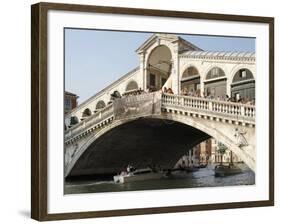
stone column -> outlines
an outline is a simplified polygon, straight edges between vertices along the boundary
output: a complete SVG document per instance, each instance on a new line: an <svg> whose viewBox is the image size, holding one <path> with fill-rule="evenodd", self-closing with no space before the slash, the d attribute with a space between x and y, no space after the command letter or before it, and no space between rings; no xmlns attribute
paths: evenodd
<svg viewBox="0 0 281 224"><path fill-rule="evenodd" d="M231 82L230 77L227 77L226 82L226 93L230 98L231 96Z"/></svg>
<svg viewBox="0 0 281 224"><path fill-rule="evenodd" d="M139 53L140 66L139 64L141 76L142 77L141 79L141 83L139 83L139 86L143 88L144 91L146 88L146 79L147 75L146 68L146 55L144 51L140 54Z"/></svg>
<svg viewBox="0 0 281 224"><path fill-rule="evenodd" d="M204 91L204 85L203 78L203 74L200 74L200 91L201 97L203 97Z"/></svg>
<svg viewBox="0 0 281 224"><path fill-rule="evenodd" d="M178 48L178 44L177 44L173 46L172 58L172 63L173 61L171 74L172 78L172 87L174 94L180 94L180 90L179 69L179 63Z"/></svg>

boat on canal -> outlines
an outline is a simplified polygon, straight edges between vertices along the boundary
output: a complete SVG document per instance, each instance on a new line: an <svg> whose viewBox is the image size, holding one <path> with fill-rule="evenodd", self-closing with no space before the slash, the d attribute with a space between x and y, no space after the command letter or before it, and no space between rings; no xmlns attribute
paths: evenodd
<svg viewBox="0 0 281 224"><path fill-rule="evenodd" d="M216 177L220 177L232 175L238 174L242 172L242 169L236 165L234 165L233 160L233 155L231 150L230 152L230 163L228 165L224 165L222 162L222 157L221 159L221 163L219 165L215 166L214 172Z"/></svg>
<svg viewBox="0 0 281 224"><path fill-rule="evenodd" d="M120 175L115 175L113 178L115 183L126 183L140 181L156 179L161 179L163 175L163 173L158 171L154 171L150 168L145 168L141 169L137 169L133 171L124 171L119 174Z"/></svg>
<svg viewBox="0 0 281 224"><path fill-rule="evenodd" d="M233 164L228 164L230 165L217 165L214 170L215 174L216 177L220 177L225 176L238 174L242 172L242 169L237 166Z"/></svg>

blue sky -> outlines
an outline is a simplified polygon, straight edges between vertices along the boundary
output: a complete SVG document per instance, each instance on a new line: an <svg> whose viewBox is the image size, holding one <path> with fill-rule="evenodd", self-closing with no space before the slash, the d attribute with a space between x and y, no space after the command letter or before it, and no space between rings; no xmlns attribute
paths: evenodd
<svg viewBox="0 0 281 224"><path fill-rule="evenodd" d="M75 93L79 96L78 100L79 104L87 99L129 71L139 65L138 56L135 51L142 43L152 35L152 33L124 32L92 30L72 29L65 29L65 90ZM210 36L185 35L178 35L204 50L217 51L240 51L255 52L255 39L251 38L222 37Z"/></svg>

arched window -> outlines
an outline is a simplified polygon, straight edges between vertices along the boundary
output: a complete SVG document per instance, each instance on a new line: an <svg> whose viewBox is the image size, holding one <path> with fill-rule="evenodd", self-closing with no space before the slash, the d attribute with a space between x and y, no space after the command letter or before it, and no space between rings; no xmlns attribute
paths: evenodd
<svg viewBox="0 0 281 224"><path fill-rule="evenodd" d="M199 75L199 73L196 67L192 66L189 67L184 71L182 75L182 79L193 77Z"/></svg>
<svg viewBox="0 0 281 224"><path fill-rule="evenodd" d="M215 67L213 68L207 73L206 80L217 78L222 77L226 76L225 75L224 71L220 68L219 67Z"/></svg>
<svg viewBox="0 0 281 224"><path fill-rule="evenodd" d="M206 78L204 88L204 95L208 97L215 98L222 97L226 97L227 93L226 77L224 72L221 68L217 67L213 67L213 68L209 70L206 76Z"/></svg>
<svg viewBox="0 0 281 224"><path fill-rule="evenodd" d="M238 70L235 74L233 78L233 81L232 82L234 83L243 81L251 79L254 79L254 77L252 73L249 69L241 69L239 70Z"/></svg>
<svg viewBox="0 0 281 224"><path fill-rule="evenodd" d="M235 74L232 81L231 88L231 95L237 100L241 99L247 102L247 101L251 101L255 99L255 82L254 77L252 73L249 69L243 68L244 69L239 69Z"/></svg>
<svg viewBox="0 0 281 224"><path fill-rule="evenodd" d="M149 55L147 63L147 84L146 82L147 88L151 91L156 91L161 89L168 79L171 73L172 65L172 55L171 51L168 46L162 45L158 45L160 46L155 47ZM171 84L165 87L168 88L172 88Z"/></svg>
<svg viewBox="0 0 281 224"><path fill-rule="evenodd" d="M138 89L138 85L136 81L131 81L127 84L126 89L126 91L129 91Z"/></svg>
<svg viewBox="0 0 281 224"><path fill-rule="evenodd" d="M88 108L86 108L83 112L82 117L87 117L92 115L90 114L92 114L90 109Z"/></svg>
<svg viewBox="0 0 281 224"><path fill-rule="evenodd" d="M101 100L97 102L96 106L96 110L99 110L105 107L106 105L104 101Z"/></svg>
<svg viewBox="0 0 281 224"><path fill-rule="evenodd" d="M70 119L70 124L71 126L76 124L79 123L79 119L75 116L72 116Z"/></svg>
<svg viewBox="0 0 281 224"><path fill-rule="evenodd" d="M200 96L200 76L197 68L193 66L190 66L183 72L181 80L181 94L186 95L196 96Z"/></svg>

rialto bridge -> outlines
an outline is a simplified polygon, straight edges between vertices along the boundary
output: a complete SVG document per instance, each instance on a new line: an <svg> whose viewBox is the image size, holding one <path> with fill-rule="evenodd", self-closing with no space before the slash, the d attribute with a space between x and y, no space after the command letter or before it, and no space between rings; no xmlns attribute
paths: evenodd
<svg viewBox="0 0 281 224"><path fill-rule="evenodd" d="M142 166L153 163L165 168L171 168L183 154L196 145L205 140L212 137L225 145L244 161L255 172L255 106L250 104L229 102L224 99L230 97L244 99L253 102L255 95L255 54L245 52L211 52L205 51L177 36L164 34L154 34L142 45L136 51L140 60L139 66L126 74L119 79L96 94L65 115L65 176L109 174L118 172L129 164L137 166ZM164 87L172 90L173 94L163 93ZM112 95L123 96L112 100ZM139 90L140 94L134 95L135 91Z"/></svg>

